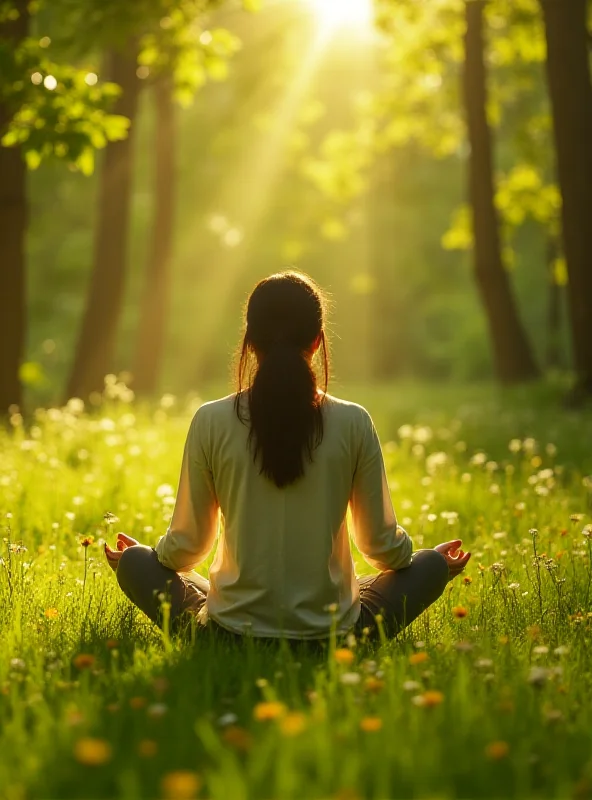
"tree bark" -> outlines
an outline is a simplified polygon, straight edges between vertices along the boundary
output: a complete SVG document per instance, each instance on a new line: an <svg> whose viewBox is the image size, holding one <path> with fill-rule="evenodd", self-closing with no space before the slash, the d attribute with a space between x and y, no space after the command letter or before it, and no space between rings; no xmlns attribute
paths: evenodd
<svg viewBox="0 0 592 800"><path fill-rule="evenodd" d="M28 206L26 192L26 168L20 147L4 147L0 145L0 415L4 414L11 405L22 406L22 388L19 376L19 368L25 351L26 333L26 254L25 250L28 219ZM28 0L19 0L14 5L19 14L17 18L0 24L0 39L10 42L11 47L16 48L27 35L29 25ZM0 137L4 134L12 116L12 110L0 100Z"/></svg>
<svg viewBox="0 0 592 800"><path fill-rule="evenodd" d="M562 217L563 247L566 259L568 275L568 295L574 362L577 379L576 390L588 394L592 394L592 86L588 59L587 26L587 0L541 0L545 20L547 47L547 76L553 116L559 182L563 198Z"/></svg>
<svg viewBox="0 0 592 800"><path fill-rule="evenodd" d="M469 194L473 217L474 241L474 265L476 281L486 313L492 344L495 369L498 378L504 385L536 378L540 375L529 341L518 314L508 273L504 267L501 255L498 217L494 201L492 138L487 118L487 91L484 55L483 16L484 0L466 0L465 62L463 84L468 132L471 151L469 165Z"/></svg>
<svg viewBox="0 0 592 800"><path fill-rule="evenodd" d="M121 86L122 92L113 111L131 119L130 131L126 140L110 143L106 147L99 180L98 219L94 250L93 265L87 302L71 374L67 387L67 398L74 396L85 398L93 392L100 392L104 387L104 377L113 367L117 330L123 303L131 207L134 140L134 123L137 111L140 86L136 74L135 47L126 53L112 51L107 55L106 72L108 78Z"/></svg>
<svg viewBox="0 0 592 800"><path fill-rule="evenodd" d="M153 394L157 391L166 334L166 324L170 292L170 271L174 231L176 178L175 173L176 129L175 108L172 95L172 80L167 77L158 81L153 87L156 113L155 148L155 206L151 249L149 255L143 295L140 310L133 373L133 387L137 394Z"/></svg>

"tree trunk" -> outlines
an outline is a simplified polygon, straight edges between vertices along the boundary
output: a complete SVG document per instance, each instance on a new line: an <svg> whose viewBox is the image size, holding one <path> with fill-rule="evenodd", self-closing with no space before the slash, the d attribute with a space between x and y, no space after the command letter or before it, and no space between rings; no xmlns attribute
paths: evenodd
<svg viewBox="0 0 592 800"><path fill-rule="evenodd" d="M104 376L112 369L117 330L123 302L132 193L132 178L134 139L134 122L137 110L140 85L136 75L135 48L128 53L110 52L106 60L106 71L108 78L121 86L122 92L113 111L131 119L130 131L126 140L109 143L105 150L100 176L97 229L95 239L93 265L87 302L73 367L67 389L67 397L77 396L85 398L92 392L100 392L104 387Z"/></svg>
<svg viewBox="0 0 592 800"><path fill-rule="evenodd" d="M4 414L11 405L22 406L22 389L19 377L19 368L25 350L26 330L26 258L25 248L28 217L28 206L26 194L26 168L20 147L4 147L0 146L0 415ZM18 18L0 24L0 39L10 42L15 49L27 35L29 23L28 4L27 0L19 0L14 4L19 14ZM12 110L0 101L0 138L4 133L12 117Z"/></svg>
<svg viewBox="0 0 592 800"><path fill-rule="evenodd" d="M175 168L176 136L175 109L172 94L172 79L164 78L156 83L153 90L156 108L155 156L155 205L151 247L148 263L143 296L140 309L133 375L133 387L137 394L154 394L157 390L166 333L166 323L170 290L170 272L174 227L175 205Z"/></svg>
<svg viewBox="0 0 592 800"><path fill-rule="evenodd" d="M501 255L498 217L494 202L492 139L486 113L487 97L483 28L483 0L466 0L465 64L463 83L468 133L471 150L469 168L469 195L473 215L475 276L487 317L491 338L495 368L498 379L506 385L538 377L539 373L526 333L519 318L508 273L504 267Z"/></svg>
<svg viewBox="0 0 592 800"><path fill-rule="evenodd" d="M553 115L559 182L563 198L562 218L563 246L568 270L568 295L575 370L577 377L577 391L592 395L592 84L590 78L587 43L587 0L541 0L545 19L547 47L547 74Z"/></svg>

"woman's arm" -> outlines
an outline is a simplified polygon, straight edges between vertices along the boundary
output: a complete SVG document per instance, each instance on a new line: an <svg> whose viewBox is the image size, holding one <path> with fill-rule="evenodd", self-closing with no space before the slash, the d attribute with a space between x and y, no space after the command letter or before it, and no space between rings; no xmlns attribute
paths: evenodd
<svg viewBox="0 0 592 800"><path fill-rule="evenodd" d="M190 571L206 559L215 543L219 525L219 506L215 491L214 482L205 448L204 423L203 415L198 410L193 419L189 431L184 450L183 460L176 501L171 521L166 534L160 539L155 549L161 564L178 572Z"/></svg>
<svg viewBox="0 0 592 800"><path fill-rule="evenodd" d="M412 541L404 529L398 526L389 491L383 457L377 433L369 414L364 409L361 422L361 438L350 501L353 523L353 537L356 545L368 563L381 571L401 569L411 564Z"/></svg>

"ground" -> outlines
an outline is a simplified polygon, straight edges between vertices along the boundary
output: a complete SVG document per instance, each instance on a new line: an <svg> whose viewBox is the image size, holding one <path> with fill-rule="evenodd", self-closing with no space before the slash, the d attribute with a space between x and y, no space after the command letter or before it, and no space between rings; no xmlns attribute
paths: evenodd
<svg viewBox="0 0 592 800"><path fill-rule="evenodd" d="M116 383L102 408L87 410L74 400L64 409L39 410L24 423L17 414L0 434L0 516L4 539L0 575L0 785L6 800L33 798L279 798L313 798L592 797L592 610L590 558L592 542L592 413L561 410L558 391L548 386L503 393L491 386L463 389L438 386L352 388L341 393L368 406L381 433L398 518L422 548L460 535L474 555L466 575L449 584L443 598L398 640L372 648L361 641L337 641L320 653L248 642L241 648L196 632L193 642L164 638L124 599L103 559L101 543L121 530L151 544L163 533L171 513L187 423L199 399L185 403L166 395L159 407L136 406ZM371 571L358 557L358 571Z"/></svg>

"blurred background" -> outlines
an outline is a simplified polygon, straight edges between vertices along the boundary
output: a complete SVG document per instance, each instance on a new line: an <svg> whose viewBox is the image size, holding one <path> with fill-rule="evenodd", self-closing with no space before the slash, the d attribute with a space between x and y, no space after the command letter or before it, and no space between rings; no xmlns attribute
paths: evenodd
<svg viewBox="0 0 592 800"><path fill-rule="evenodd" d="M122 373L136 394L182 393L213 384L225 388L241 329L243 303L257 279L286 267L304 270L328 290L334 370L339 382L372 384L404 379L463 383L493 380L509 385L552 375L568 375L578 397L592 391L592 350L589 322L592 305L592 97L589 68L589 2L541 0L227 0L139 0L133 4L104 0L56 0L38 3L0 2L0 325L0 406L57 402L102 392L106 373Z"/></svg>

